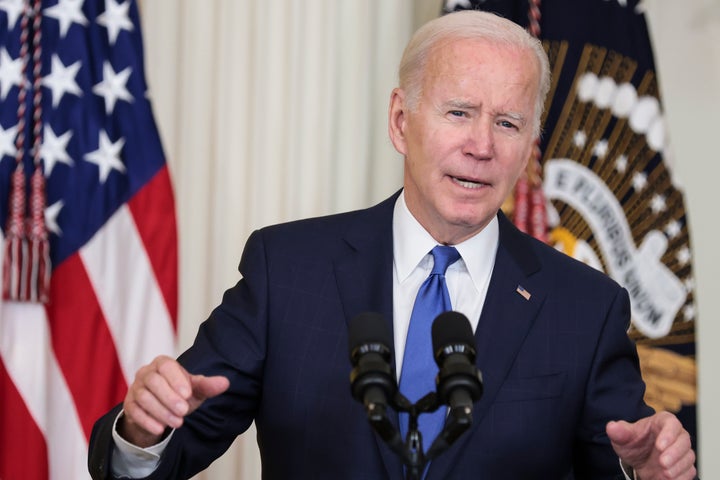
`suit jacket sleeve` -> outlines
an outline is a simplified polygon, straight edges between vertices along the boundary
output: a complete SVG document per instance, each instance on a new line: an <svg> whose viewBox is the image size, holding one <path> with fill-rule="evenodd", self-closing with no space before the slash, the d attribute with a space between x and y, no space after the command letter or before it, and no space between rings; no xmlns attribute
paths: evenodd
<svg viewBox="0 0 720 480"><path fill-rule="evenodd" d="M577 434L578 440L575 455L575 469L577 478L603 478L598 471L598 465L606 465L616 470L618 466L618 459L613 450L608 448L609 440L605 432L605 426L610 419L623 419L631 422L654 413L643 401L644 385L639 374L639 364L634 344L627 335L630 315L630 303L626 289L620 289L608 312L595 352L585 395L585 402Z"/></svg>
<svg viewBox="0 0 720 480"><path fill-rule="evenodd" d="M227 450L237 436L248 428L253 420L260 393L266 328L261 324L266 317L265 254L259 232L255 232L248 240L240 265L243 279L225 293L222 302L201 326L193 345L177 359L192 373L227 376L231 384L229 390L224 394L206 401L203 406L185 419L184 426L176 431L163 454L157 470L148 479L171 479L188 478L204 469ZM123 405L119 405L95 423L91 437L88 464L92 479L112 479L110 471L113 447L112 430L114 420Z"/></svg>

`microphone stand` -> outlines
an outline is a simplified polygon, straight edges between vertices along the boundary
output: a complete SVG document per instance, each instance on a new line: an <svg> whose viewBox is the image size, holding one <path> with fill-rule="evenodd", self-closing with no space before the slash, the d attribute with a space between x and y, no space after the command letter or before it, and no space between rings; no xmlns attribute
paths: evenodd
<svg viewBox="0 0 720 480"><path fill-rule="evenodd" d="M421 480L425 469L429 462L447 450L470 426L472 422L472 410L468 408L459 408L451 409L442 430L425 454L422 435L418 429L418 419L421 414L434 411L443 406L435 392L430 392L413 404L397 390L392 402L395 410L399 412L407 412L409 416L407 437L403 440L400 433L390 420L385 405L374 403L368 405L366 409L367 416L371 426L392 451L400 457L406 468L405 480Z"/></svg>

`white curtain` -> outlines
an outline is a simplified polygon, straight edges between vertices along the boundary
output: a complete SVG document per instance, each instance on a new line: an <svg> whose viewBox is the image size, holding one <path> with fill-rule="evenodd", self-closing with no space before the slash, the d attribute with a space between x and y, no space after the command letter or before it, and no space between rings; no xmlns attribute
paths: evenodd
<svg viewBox="0 0 720 480"><path fill-rule="evenodd" d="M268 224L368 206L384 198L400 187L402 179L402 159L392 148L387 135L387 108L391 89L396 85L398 59L413 27L413 0L275 0L271 1L231 0L146 0L140 3L146 58L146 72L155 113L175 187L180 243L180 350L190 345L199 324L219 301L223 291L240 279L236 268L246 239L252 230ZM260 479L260 465L253 431L238 438L231 450L197 479Z"/></svg>

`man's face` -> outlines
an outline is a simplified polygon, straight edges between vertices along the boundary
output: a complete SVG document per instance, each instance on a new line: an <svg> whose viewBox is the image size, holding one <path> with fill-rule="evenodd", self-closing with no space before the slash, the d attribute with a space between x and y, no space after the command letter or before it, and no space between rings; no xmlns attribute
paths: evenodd
<svg viewBox="0 0 720 480"><path fill-rule="evenodd" d="M439 243L456 244L479 232L491 221L524 169L533 148L535 101L538 91L538 66L532 53L503 45L474 40L455 40L435 47L431 53L424 71L421 96L414 111L408 109L406 93L398 88L393 92L390 108L390 136L396 149L405 156L404 175L404 191L409 210Z"/></svg>

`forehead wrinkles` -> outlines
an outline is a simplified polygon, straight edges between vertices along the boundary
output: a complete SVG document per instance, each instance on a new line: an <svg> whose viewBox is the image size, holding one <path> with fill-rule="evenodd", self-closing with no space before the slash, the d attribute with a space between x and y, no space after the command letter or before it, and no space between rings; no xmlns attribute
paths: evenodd
<svg viewBox="0 0 720 480"><path fill-rule="evenodd" d="M452 85L459 86L468 85L478 81L487 81L491 80L493 72L496 68L492 66L493 60L492 56L497 54L497 50L486 42L476 41L472 42L455 39L440 42L430 50L424 69L423 84L424 90L441 82L448 82ZM478 68L486 65L490 70L486 74Z"/></svg>
<svg viewBox="0 0 720 480"><path fill-rule="evenodd" d="M532 114L534 106L535 86L534 75L537 69L530 52L516 45L484 40L455 39L439 41L429 53L425 66L425 72L422 90L424 94L447 87L452 96L441 101L475 108L481 96L486 102L492 98L501 102L494 108L502 110L512 110L514 115L519 115L518 109L522 106L522 116L526 117ZM507 93L506 98L502 98Z"/></svg>

